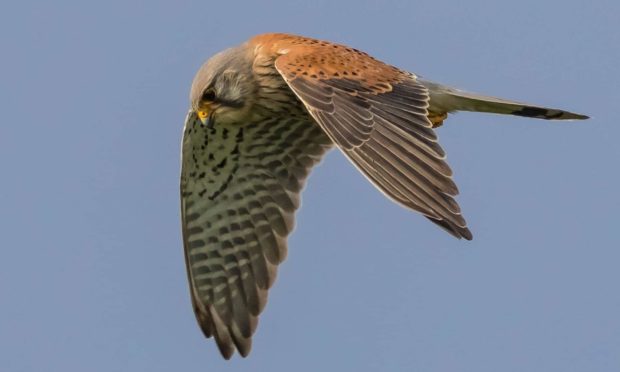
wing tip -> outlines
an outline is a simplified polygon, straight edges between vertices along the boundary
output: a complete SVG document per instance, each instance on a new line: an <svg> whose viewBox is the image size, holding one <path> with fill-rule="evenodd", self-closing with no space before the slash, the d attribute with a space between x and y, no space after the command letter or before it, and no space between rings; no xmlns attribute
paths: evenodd
<svg viewBox="0 0 620 372"><path fill-rule="evenodd" d="M474 240L473 239L473 235L470 230L466 227L455 227L456 232L455 230L454 232L450 231L452 235L456 237L458 239L464 239L468 241Z"/></svg>
<svg viewBox="0 0 620 372"><path fill-rule="evenodd" d="M461 237L469 241L473 240L473 235L469 229L468 228L464 228L462 231Z"/></svg>
<svg viewBox="0 0 620 372"><path fill-rule="evenodd" d="M436 219L432 217L427 217L430 221L436 224L443 229L458 239L464 239L469 241L473 240L473 235L471 231L465 226L462 227L444 219Z"/></svg>

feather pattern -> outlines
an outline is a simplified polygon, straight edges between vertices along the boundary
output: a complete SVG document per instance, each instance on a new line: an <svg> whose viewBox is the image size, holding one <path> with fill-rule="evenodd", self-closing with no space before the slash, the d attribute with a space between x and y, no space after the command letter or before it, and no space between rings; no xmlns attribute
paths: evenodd
<svg viewBox="0 0 620 372"><path fill-rule="evenodd" d="M277 69L311 115L341 150L376 187L399 204L422 213L457 237L471 239L472 235L467 227L459 206L453 197L459 192L451 177L453 172L445 161L445 153L438 143L436 134L428 117L429 94L426 88L417 81L415 75L404 72L375 60L366 61L373 71L383 70L383 75L366 76L363 68L356 68L356 58L364 55L355 53L342 57L336 49L311 48L297 54L294 49L278 58L275 63ZM337 65L341 58L350 59L341 61L348 67L330 75L327 62L323 65L321 60ZM297 66L312 66L312 73L297 73Z"/></svg>
<svg viewBox="0 0 620 372"><path fill-rule="evenodd" d="M204 127L194 113L190 111L186 120L182 152L181 199L184 246L192 300L199 324L207 337L214 336L222 355L229 359L236 348L244 356L250 352L251 337L257 327L257 317L265 306L268 290L275 280L277 267L285 258L287 250L286 238L294 227L294 212L299 206L299 194L311 169L331 146L331 142L318 126L308 120L307 114L292 115L287 119L275 118L245 125Z"/></svg>

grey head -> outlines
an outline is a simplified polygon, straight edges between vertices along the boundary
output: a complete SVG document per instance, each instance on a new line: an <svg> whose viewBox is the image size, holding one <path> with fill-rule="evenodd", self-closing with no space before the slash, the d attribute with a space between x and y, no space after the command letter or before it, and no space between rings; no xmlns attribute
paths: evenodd
<svg viewBox="0 0 620 372"><path fill-rule="evenodd" d="M212 122L216 120L221 123L232 122L242 120L253 104L253 98L256 87L252 72L253 50L243 45L225 50L215 55L203 64L195 76L192 85L190 93L190 100L192 108L205 124L207 120Z"/></svg>

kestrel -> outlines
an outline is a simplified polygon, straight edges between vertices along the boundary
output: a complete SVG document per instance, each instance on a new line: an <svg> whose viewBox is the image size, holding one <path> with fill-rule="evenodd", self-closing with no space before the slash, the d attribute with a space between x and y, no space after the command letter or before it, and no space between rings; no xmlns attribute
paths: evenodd
<svg viewBox="0 0 620 372"><path fill-rule="evenodd" d="M198 322L206 338L213 336L223 357L229 359L236 349L243 357L248 355L259 315L267 302L267 292L276 279L277 267L287 255L287 237L294 227L294 214L300 205L300 194L310 170L334 144L382 193L398 204L422 214L457 238L473 239L454 197L458 191L434 130L454 111L471 111L514 115L544 119L587 119L584 115L469 93L429 81L380 61L359 50L325 41L285 34L263 34L214 56L200 68L193 81L190 94L191 108L186 118L182 143L181 198L182 232L192 303Z"/></svg>

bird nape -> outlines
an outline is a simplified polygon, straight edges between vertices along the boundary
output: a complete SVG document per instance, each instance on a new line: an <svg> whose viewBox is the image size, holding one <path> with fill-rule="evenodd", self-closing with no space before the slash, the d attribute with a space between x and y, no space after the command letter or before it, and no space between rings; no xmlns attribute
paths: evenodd
<svg viewBox="0 0 620 372"><path fill-rule="evenodd" d="M585 115L465 92L426 80L375 59L364 52L345 46L315 39L285 34L263 34L214 56L200 68L193 82L190 95L191 107L186 118L182 143L181 206L183 240L192 304L199 324L206 337L214 337L221 354L228 360L236 349L243 357L249 354L259 315L266 304L268 290L274 282L278 266L287 255L287 238L294 226L294 215L300 204L300 194L309 173L334 144L373 185L398 204L420 213L455 237L470 240L472 236L455 198L458 190L434 130L454 111L471 111L513 115L552 120L587 119Z"/></svg>

